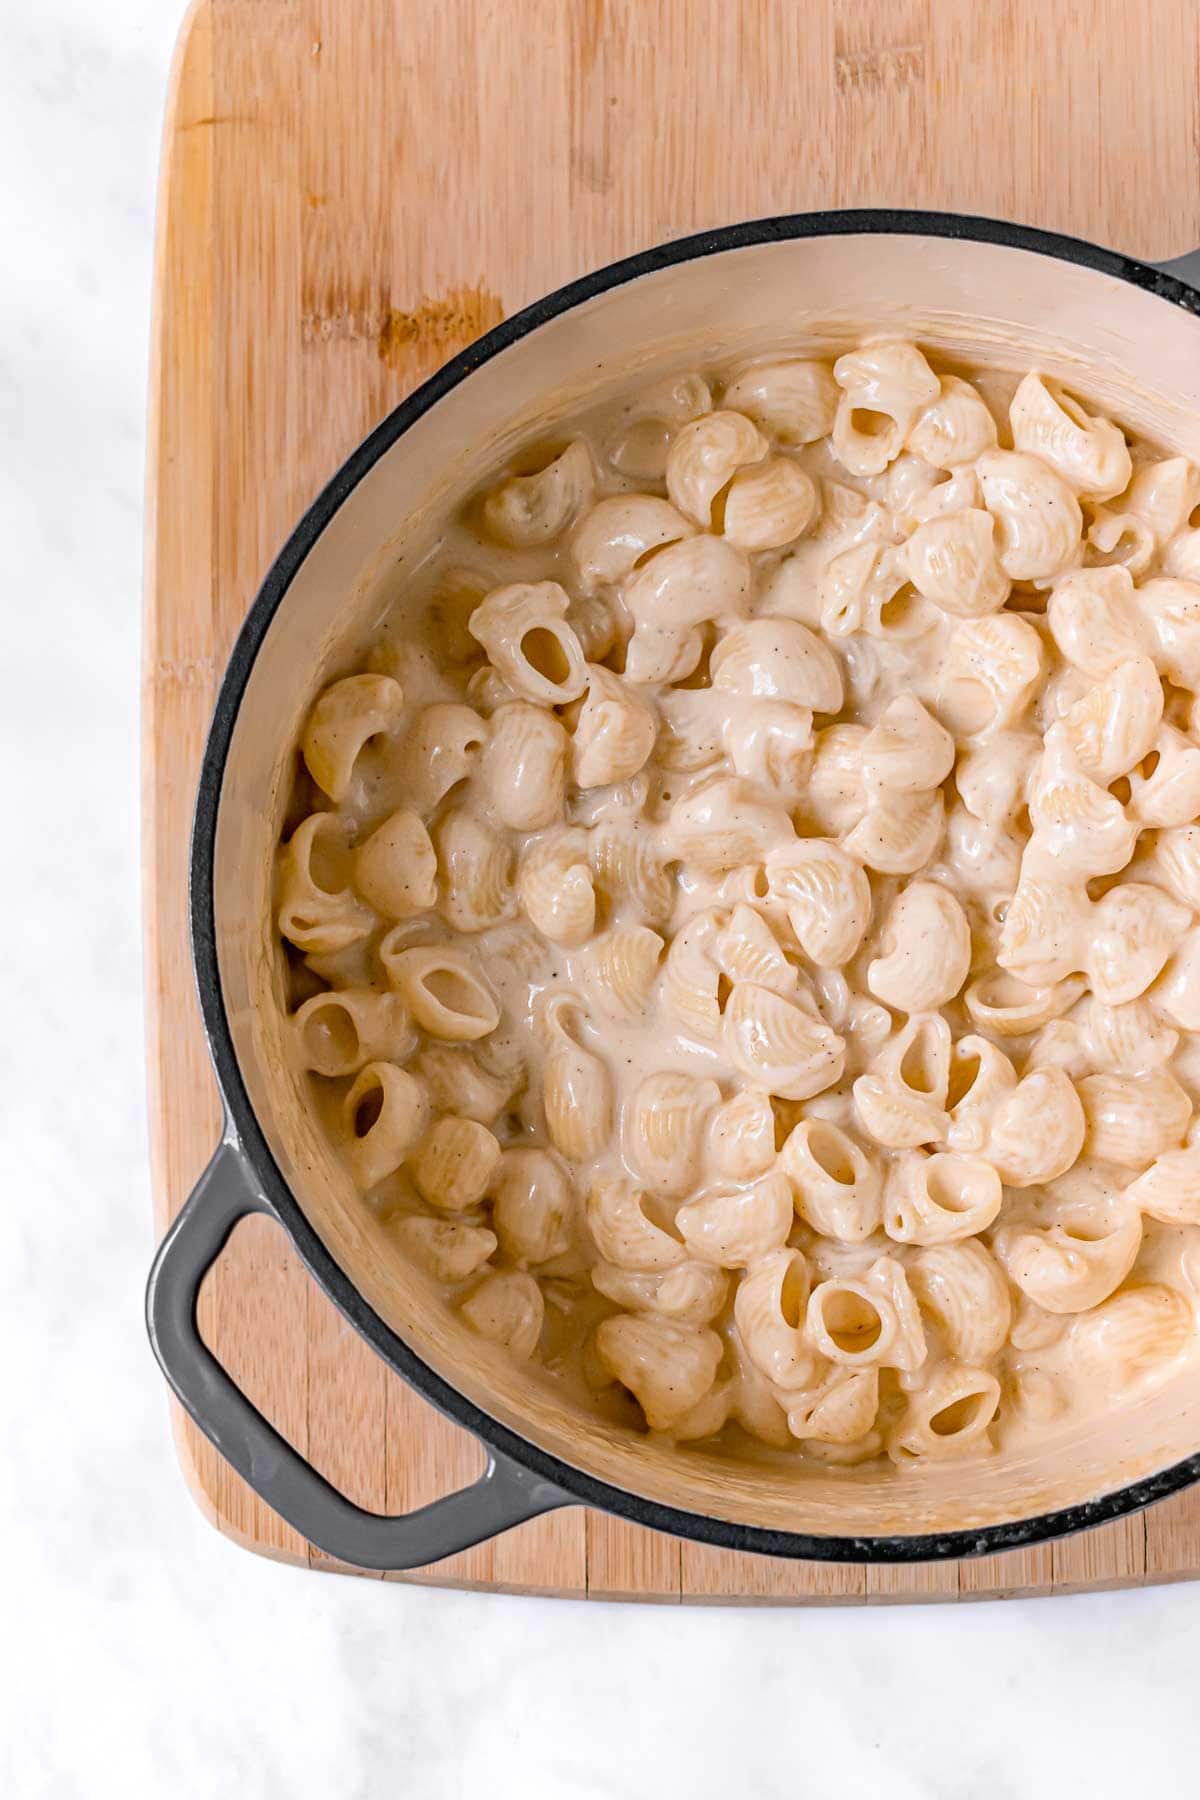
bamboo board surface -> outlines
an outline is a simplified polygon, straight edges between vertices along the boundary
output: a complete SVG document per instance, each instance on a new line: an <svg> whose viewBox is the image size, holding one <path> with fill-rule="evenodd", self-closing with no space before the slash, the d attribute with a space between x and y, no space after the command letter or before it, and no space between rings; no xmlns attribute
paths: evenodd
<svg viewBox="0 0 1200 1800"><path fill-rule="evenodd" d="M752 0L197 0L181 34L166 117L158 239L150 443L144 701L148 1031L157 1231L176 1213L218 1138L219 1113L192 988L186 918L186 841L203 736L228 647L270 561L302 509L363 434L446 357L524 303L589 268L671 236L767 213L851 205L913 205L998 215L1075 233L1152 259L1181 254L1200 242L1200 10L1193 0L1144 0L1136 35L1123 0ZM406 1580L577 1596L786 1603L964 1598L1102 1587L1187 1576L1200 1572L1200 1492L1079 1538L980 1561L890 1569L781 1563L669 1539L578 1508L558 1513ZM201 1296L202 1331L236 1380L301 1451L354 1500L377 1511L411 1509L470 1479L483 1463L477 1446L388 1372L316 1290L278 1229L258 1218L241 1224ZM239 1544L291 1561L335 1567L260 1503L177 1409L176 1435L187 1482L208 1518Z"/></svg>

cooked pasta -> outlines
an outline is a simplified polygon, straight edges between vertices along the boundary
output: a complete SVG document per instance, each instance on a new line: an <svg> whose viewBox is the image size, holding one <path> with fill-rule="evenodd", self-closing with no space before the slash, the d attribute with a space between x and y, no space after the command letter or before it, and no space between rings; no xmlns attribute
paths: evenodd
<svg viewBox="0 0 1200 1800"><path fill-rule="evenodd" d="M662 381L500 471L446 523L442 548L371 644L316 696L298 739L295 788L277 858L273 922L288 948L290 1054L384 1243L440 1292L484 1354L513 1357L613 1423L721 1453L883 1467L978 1457L1139 1391L1198 1349L1193 1272L1200 1262L1200 551L1200 469L1139 442L1038 369L1004 385L946 370L914 344L877 340L828 360L796 354Z"/></svg>

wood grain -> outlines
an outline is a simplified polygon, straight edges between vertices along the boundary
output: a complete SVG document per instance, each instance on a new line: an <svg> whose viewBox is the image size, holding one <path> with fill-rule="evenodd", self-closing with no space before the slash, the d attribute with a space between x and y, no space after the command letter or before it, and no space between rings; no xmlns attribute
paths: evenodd
<svg viewBox="0 0 1200 1800"><path fill-rule="evenodd" d="M218 1137L219 1112L192 992L186 917L187 842L195 777L220 667L265 569L303 507L366 430L439 363L507 313L585 269L672 235L770 212L868 204L923 205L1021 218L1157 258L1200 244L1200 11L1191 0L1143 0L1135 48L1124 0L1021 0L982 9L969 0L759 0L508 0L197 0L181 35L167 108L158 232L147 517L144 780L149 1077L157 1229L176 1213ZM410 1579L531 1591L689 1601L851 1602L968 1597L1174 1578L1200 1567L1200 1500L1184 1498L1079 1540L958 1566L887 1570L782 1563L684 1544L578 1510L551 1516ZM281 1233L260 1219L242 1225L204 1287L200 1313L206 1339L269 1417L347 1493L370 1507L401 1509L432 1499L479 1471L481 1452L374 1359L302 1272ZM334 1567L262 1506L184 1418L175 1416L183 1470L204 1513L236 1541L275 1556Z"/></svg>

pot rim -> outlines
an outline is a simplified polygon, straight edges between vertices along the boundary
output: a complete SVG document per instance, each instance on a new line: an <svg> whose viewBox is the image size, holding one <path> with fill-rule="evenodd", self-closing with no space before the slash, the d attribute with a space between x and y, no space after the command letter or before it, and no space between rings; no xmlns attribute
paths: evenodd
<svg viewBox="0 0 1200 1800"><path fill-rule="evenodd" d="M1126 1486L1069 1507L991 1526L913 1535L815 1536L735 1523L676 1508L609 1484L541 1449L475 1405L413 1351L370 1306L313 1230L272 1155L245 1089L225 1010L216 947L214 875L215 841L224 770L245 689L266 633L299 570L334 516L378 460L441 398L489 360L551 319L640 276L730 250L811 237L909 235L996 244L1074 263L1129 283L1189 312L1200 314L1200 294L1162 270L1080 239L983 217L916 210L854 209L773 216L689 235L620 259L559 288L519 311L453 357L393 410L350 455L304 513L274 560L235 640L219 689L201 766L192 831L189 894L193 962L206 1037L227 1113L273 1211L312 1277L371 1347L438 1409L499 1453L549 1481L574 1500L654 1529L727 1549L827 1562L898 1563L947 1560L1001 1552L1104 1524L1200 1481L1200 1452Z"/></svg>

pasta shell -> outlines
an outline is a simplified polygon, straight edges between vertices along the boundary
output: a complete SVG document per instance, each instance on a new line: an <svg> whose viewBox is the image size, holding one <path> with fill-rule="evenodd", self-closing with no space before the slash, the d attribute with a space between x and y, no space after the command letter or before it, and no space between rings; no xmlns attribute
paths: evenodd
<svg viewBox="0 0 1200 1800"><path fill-rule="evenodd" d="M399 1169L423 1134L428 1118L428 1101L421 1083L406 1071L382 1060L362 1067L342 1103L342 1118L349 1141L348 1161L355 1184L362 1192L370 1189Z"/></svg>
<svg viewBox="0 0 1200 1800"><path fill-rule="evenodd" d="M967 737L989 730L1011 726L1020 718L1042 675L1043 649L1037 631L1028 621L1008 611L981 618L967 619L955 626L941 670L937 696L937 712L957 738Z"/></svg>
<svg viewBox="0 0 1200 1800"><path fill-rule="evenodd" d="M1143 616L1148 616L1154 638L1153 653L1161 673L1176 685L1194 691L1200 684L1200 581L1164 576L1156 576L1140 584L1136 598Z"/></svg>
<svg viewBox="0 0 1200 1800"><path fill-rule="evenodd" d="M843 706L843 684L840 666L827 645L798 620L761 615L727 630L711 653L710 670L713 688L741 697L778 699L824 713L837 713Z"/></svg>
<svg viewBox="0 0 1200 1800"><path fill-rule="evenodd" d="M491 1183L492 1220L500 1245L513 1261L539 1265L565 1253L571 1246L576 1197L565 1166L545 1149L520 1147L504 1151Z"/></svg>
<svg viewBox="0 0 1200 1800"><path fill-rule="evenodd" d="M726 539L750 553L781 548L797 540L811 523L818 506L815 483L799 463L778 455L751 469L743 469L734 475L725 492L721 528Z"/></svg>
<svg viewBox="0 0 1200 1800"><path fill-rule="evenodd" d="M888 1236L900 1242L927 1245L953 1243L986 1230L997 1218L1003 1200L1000 1178L990 1162L953 1153L939 1153L929 1156L909 1156L901 1159L892 1170L884 1202L883 1224Z"/></svg>
<svg viewBox="0 0 1200 1800"><path fill-rule="evenodd" d="M1114 566L1072 571L1056 584L1047 607L1047 620L1056 645L1064 659L1093 677L1104 678L1126 660L1154 654L1152 631L1140 612L1131 577L1127 569Z"/></svg>
<svg viewBox="0 0 1200 1800"><path fill-rule="evenodd" d="M1131 815L1144 825L1164 827L1185 827L1193 823L1200 808L1200 746L1183 733L1164 725L1147 745L1144 759L1126 764L1130 789L1129 808Z"/></svg>
<svg viewBox="0 0 1200 1800"><path fill-rule="evenodd" d="M360 894L383 917L398 920L412 917L432 908L436 902L437 855L425 825L416 813L401 808L384 821L354 853L354 880Z"/></svg>
<svg viewBox="0 0 1200 1800"><path fill-rule="evenodd" d="M1087 561L1093 565L1123 565L1135 578L1144 573L1154 559L1156 549L1154 535L1143 521L1128 511L1112 510L1097 503L1092 506L1091 520L1086 533L1088 552Z"/></svg>
<svg viewBox="0 0 1200 1800"><path fill-rule="evenodd" d="M555 995L543 1003L539 1023L548 1048L542 1079L542 1097L547 1127L554 1146L572 1163L598 1156L612 1138L614 1106L613 1084L608 1068L599 1058L583 1048L569 1030L569 1021L580 1005L573 995Z"/></svg>
<svg viewBox="0 0 1200 1800"><path fill-rule="evenodd" d="M582 508L591 494L595 478L590 451L583 440L576 440L544 468L531 475L509 477L486 497L483 507L483 522L489 535L503 546L522 549L544 546L560 536Z"/></svg>
<svg viewBox="0 0 1200 1800"><path fill-rule="evenodd" d="M657 732L656 713L621 678L599 665L589 665L589 690L572 739L573 774L578 787L586 789L627 781L643 767L654 749Z"/></svg>
<svg viewBox="0 0 1200 1800"><path fill-rule="evenodd" d="M1152 859L1155 872L1160 875L1173 896L1194 911L1200 911L1200 825L1189 825L1159 832Z"/></svg>
<svg viewBox="0 0 1200 1800"><path fill-rule="evenodd" d="M742 903L735 906L719 940L717 954L721 969L731 982L750 981L783 994L795 993L797 985L797 969L788 960L767 920L751 906Z"/></svg>
<svg viewBox="0 0 1200 1800"><path fill-rule="evenodd" d="M864 1276L829 1279L814 1287L807 1309L806 1330L811 1343L831 1362L848 1368L885 1367L908 1370L921 1366L927 1352L918 1308L900 1264L890 1257L878 1258Z"/></svg>
<svg viewBox="0 0 1200 1800"><path fill-rule="evenodd" d="M447 1285L456 1285L468 1279L486 1263L497 1248L497 1238L493 1232L485 1228L464 1222L409 1215L397 1220L389 1227L408 1257L437 1281Z"/></svg>
<svg viewBox="0 0 1200 1800"><path fill-rule="evenodd" d="M1074 1165L1082 1150L1086 1128L1083 1107L1072 1081L1061 1068L1045 1067L1028 1073L995 1111L985 1153L1005 1184L1011 1187L1027 1187L1056 1180Z"/></svg>
<svg viewBox="0 0 1200 1800"><path fill-rule="evenodd" d="M1179 1043L1178 1033L1163 1024L1145 1001L1139 1000L1116 1006L1108 1006L1093 997L1088 1006L1086 1037L1091 1060L1100 1070L1130 1074L1138 1074L1160 1067L1169 1061Z"/></svg>
<svg viewBox="0 0 1200 1800"><path fill-rule="evenodd" d="M432 635L443 655L460 670L475 666L480 658L480 648L467 629L467 620L486 594L490 583L486 576L470 568L452 567L439 576L438 585L429 605L429 622ZM383 669L384 673L395 673L390 669Z"/></svg>
<svg viewBox="0 0 1200 1800"><path fill-rule="evenodd" d="M1081 1377L1095 1384L1100 1392L1137 1386L1151 1376L1162 1376L1190 1345L1197 1328L1193 1308L1181 1294L1162 1284L1146 1284L1126 1289L1073 1321L1070 1337L1072 1364Z"/></svg>
<svg viewBox="0 0 1200 1800"><path fill-rule="evenodd" d="M602 1362L636 1398L652 1430L668 1430L704 1397L712 1385L723 1354L722 1341L714 1332L647 1315L624 1315L602 1321L596 1332L597 1351Z"/></svg>
<svg viewBox="0 0 1200 1800"><path fill-rule="evenodd" d="M597 940L588 954L593 974L592 990L599 1005L612 1017L637 1021L646 1013L658 975L665 942L657 933L644 926L617 927Z"/></svg>
<svg viewBox="0 0 1200 1800"><path fill-rule="evenodd" d="M519 703L520 695L498 671L489 664L475 670L468 680L465 692L469 706L466 710L474 709L476 715L488 719L503 706Z"/></svg>
<svg viewBox="0 0 1200 1800"><path fill-rule="evenodd" d="M819 831L839 834L849 830L862 816L868 803L863 773L862 747L868 734L866 728L856 725L835 725L817 733L814 742L813 761L804 802L806 813L814 822Z"/></svg>
<svg viewBox="0 0 1200 1800"><path fill-rule="evenodd" d="M1128 818L1116 797L1084 777L1065 775L1040 785L1030 800L1030 814L1036 831L1025 853L1023 872L1034 878L1085 881L1095 876L1120 872L1131 859L1137 838L1137 824Z"/></svg>
<svg viewBox="0 0 1200 1800"><path fill-rule="evenodd" d="M735 1324L729 1321L724 1328L727 1350L727 1363L732 1366L732 1415L748 1434L776 1448L787 1448L791 1441L785 1414L771 1386L749 1358Z"/></svg>
<svg viewBox="0 0 1200 1800"><path fill-rule="evenodd" d="M968 744L960 753L954 773L955 785L963 804L972 817L994 827L1007 825L1025 802L1028 768L1036 765L1041 749L1041 737L1031 731L999 732L978 744Z"/></svg>
<svg viewBox="0 0 1200 1800"><path fill-rule="evenodd" d="M979 1005L1001 1011L1035 1005L1023 989L1048 990L1082 967L1091 921L1090 905L1078 886L1051 879L1032 879L1023 874L1006 908L996 959L1011 980L997 979L994 986L975 983ZM1048 1013L1019 1029L1034 1029L1055 1014ZM967 1007L970 1011L972 989L968 989Z"/></svg>
<svg viewBox="0 0 1200 1800"><path fill-rule="evenodd" d="M950 1121L946 1138L949 1147L963 1155L981 1151L987 1139L996 1109L1016 1087L1017 1079L1012 1063L994 1044L982 1036L966 1035L952 1045L947 1107Z"/></svg>
<svg viewBox="0 0 1200 1800"><path fill-rule="evenodd" d="M995 544L995 527L992 515L979 508L968 508L919 524L908 539L905 551L907 571L916 590L943 612L959 618L978 618L1001 610L1008 598L1012 583L1000 565Z"/></svg>
<svg viewBox="0 0 1200 1800"><path fill-rule="evenodd" d="M922 793L939 786L953 768L955 753L953 739L913 695L901 694L890 702L879 720L870 730L861 745L862 769L867 782L880 788L907 793Z"/></svg>
<svg viewBox="0 0 1200 1800"><path fill-rule="evenodd" d="M910 1013L936 1010L956 996L965 981L971 963L971 935L964 912L952 893L939 883L917 881L903 887L890 909L880 942L884 954L867 965L867 984L872 993L893 1009Z"/></svg>
<svg viewBox="0 0 1200 1800"><path fill-rule="evenodd" d="M1060 1383L1040 1369L1028 1368L1008 1372L1002 1385L1005 1399L1022 1417L1040 1424L1045 1424L1061 1416L1067 1405L1066 1396Z"/></svg>
<svg viewBox="0 0 1200 1800"><path fill-rule="evenodd" d="M655 750L656 761L666 769L692 772L712 765L724 755L723 730L730 709L724 698L710 689L670 689L659 697L658 705L661 727Z"/></svg>
<svg viewBox="0 0 1200 1800"><path fill-rule="evenodd" d="M503 1112L521 1085L524 1071L516 1070L503 1075L483 1068L473 1053L462 1046L433 1042L426 1045L416 1062L416 1071L428 1087L435 1107L489 1125Z"/></svg>
<svg viewBox="0 0 1200 1800"><path fill-rule="evenodd" d="M464 1118L448 1117L437 1121L417 1147L411 1159L414 1180L423 1199L443 1211L457 1213L469 1210L479 1204L500 1167L501 1149L496 1137L483 1124Z"/></svg>
<svg viewBox="0 0 1200 1800"><path fill-rule="evenodd" d="M280 901L276 919L280 933L300 950L313 954L331 954L347 948L367 936L377 923L375 913L358 899L350 888L351 865L346 826L334 813L315 813L298 825L277 856L277 884Z"/></svg>
<svg viewBox="0 0 1200 1800"><path fill-rule="evenodd" d="M500 1015L498 1004L472 960L464 952L452 947L421 946L390 952L388 936L380 946L380 954L390 985L400 993L417 1025L436 1038L452 1041L472 1041L486 1036L496 1028Z"/></svg>
<svg viewBox="0 0 1200 1800"><path fill-rule="evenodd" d="M475 772L489 730L486 721L472 707L455 703L440 703L421 709L404 743L400 767L404 795L416 812L428 816L451 789Z"/></svg>
<svg viewBox="0 0 1200 1800"><path fill-rule="evenodd" d="M596 884L614 905L628 905L636 912L640 920L652 926L663 926L670 920L676 897L676 880L669 859L663 856L644 827L605 822L594 827L587 840L588 856Z"/></svg>
<svg viewBox="0 0 1200 1800"><path fill-rule="evenodd" d="M570 600L561 586L551 580L537 583L515 583L492 591L471 616L468 629L487 652L490 662L518 696L545 706L565 704L581 695L587 684L586 666L580 643L566 620Z"/></svg>
<svg viewBox="0 0 1200 1800"><path fill-rule="evenodd" d="M683 425L670 445L666 463L666 484L671 504L707 530L712 526L714 501L741 466L759 462L767 454L768 444L757 428L744 414L720 409Z"/></svg>
<svg viewBox="0 0 1200 1800"><path fill-rule="evenodd" d="M588 839L580 829L564 829L550 834L528 846L520 862L517 879L517 893L522 910L542 936L563 947L574 948L583 944L594 934L596 910L592 871L588 861Z"/></svg>
<svg viewBox="0 0 1200 1800"><path fill-rule="evenodd" d="M724 1271L707 1264L685 1261L659 1272L637 1272L602 1263L592 1267L591 1278L596 1290L627 1310L657 1312L691 1325L709 1324L724 1310L728 1297L728 1278Z"/></svg>
<svg viewBox="0 0 1200 1800"><path fill-rule="evenodd" d="M676 856L702 872L719 874L749 862L762 862L771 850L795 837L789 814L782 806L760 798L752 784L738 777L721 777L678 799L672 807L669 828L670 843Z"/></svg>
<svg viewBox="0 0 1200 1800"><path fill-rule="evenodd" d="M601 594L583 594L573 597L567 613L567 622L577 638L586 661L590 664L601 663L623 639L622 627L617 617L614 604Z"/></svg>
<svg viewBox="0 0 1200 1800"><path fill-rule="evenodd" d="M827 1445L859 1444L870 1431L879 1411L879 1373L877 1368L850 1369L834 1366L818 1387L788 1398L787 1422L790 1434L798 1440Z"/></svg>
<svg viewBox="0 0 1200 1800"><path fill-rule="evenodd" d="M1165 547L1163 565L1165 573L1173 578L1200 582L1200 527L1181 531L1173 537Z"/></svg>
<svg viewBox="0 0 1200 1800"><path fill-rule="evenodd" d="M402 718L403 692L399 684L385 675L359 674L335 682L321 694L309 715L301 738L301 751L306 767L316 785L336 803L348 794L358 756L370 738L395 732Z"/></svg>
<svg viewBox="0 0 1200 1800"><path fill-rule="evenodd" d="M795 935L806 955L820 967L838 967L850 960L859 948L871 917L871 893L868 879L861 867L829 839L800 839L768 853L765 866L769 895L784 907Z"/></svg>
<svg viewBox="0 0 1200 1800"><path fill-rule="evenodd" d="M726 1054L737 1069L763 1091L790 1099L806 1099L839 1081L845 1062L845 1042L818 1018L785 997L751 982L734 983L724 1014L723 1040Z"/></svg>
<svg viewBox="0 0 1200 1800"><path fill-rule="evenodd" d="M1109 420L1089 416L1074 398L1034 371L1023 378L1013 398L1009 414L1015 448L1049 465L1079 494L1095 501L1118 495L1129 483L1132 467L1129 451L1119 427Z"/></svg>
<svg viewBox="0 0 1200 1800"><path fill-rule="evenodd" d="M721 1099L718 1084L668 1070L646 1077L625 1104L622 1115L622 1141L624 1158L633 1173L653 1192L677 1198L694 1188L700 1174L700 1154L706 1120Z"/></svg>
<svg viewBox="0 0 1200 1800"><path fill-rule="evenodd" d="M1060 474L1033 455L993 448L980 456L976 464L986 508L996 520L998 553L1001 566L1014 581L1046 581L1070 568L1078 555L1084 522L1077 498Z"/></svg>
<svg viewBox="0 0 1200 1800"><path fill-rule="evenodd" d="M944 831L944 801L939 789L930 793L903 794L888 792L873 801L861 819L843 840L845 850L870 868L885 874L913 874L926 866L936 853Z"/></svg>
<svg viewBox="0 0 1200 1800"><path fill-rule="evenodd" d="M510 843L473 814L463 811L450 811L434 827L434 840L438 861L438 911L452 929L466 934L483 931L514 915L516 903L512 879L513 851Z"/></svg>
<svg viewBox="0 0 1200 1800"><path fill-rule="evenodd" d="M1184 1031L1200 1031L1200 936L1193 930L1167 965L1161 977L1152 990L1152 1001L1157 1010L1163 1013Z"/></svg>
<svg viewBox="0 0 1200 1800"><path fill-rule="evenodd" d="M1124 1192L1124 1199L1155 1220L1168 1225L1200 1225L1200 1146L1191 1146L1164 1152Z"/></svg>
<svg viewBox="0 0 1200 1800"><path fill-rule="evenodd" d="M723 727L722 740L735 773L790 800L801 795L811 767L812 715L808 709L785 702L758 700L751 706L731 706Z"/></svg>
<svg viewBox="0 0 1200 1800"><path fill-rule="evenodd" d="M730 1269L747 1268L784 1245L794 1219L789 1183L780 1174L769 1174L746 1189L725 1188L713 1190L687 1202L678 1209L675 1223L693 1257L701 1261Z"/></svg>
<svg viewBox="0 0 1200 1800"><path fill-rule="evenodd" d="M581 519L571 538L571 554L584 592L623 581L649 553L693 535L696 526L665 499L645 494L618 494L602 500Z"/></svg>
<svg viewBox="0 0 1200 1800"><path fill-rule="evenodd" d="M1191 912L1158 889L1138 882L1126 882L1110 890L1094 908L1092 938L1087 960L1087 971L1093 994L1103 1003L1113 1007L1135 999L1150 987L1186 934L1192 922Z"/></svg>
<svg viewBox="0 0 1200 1800"><path fill-rule="evenodd" d="M1004 1228L997 1233L993 1244L1012 1281L1043 1311L1060 1315L1087 1311L1107 1298L1130 1273L1142 1242L1141 1216L1135 1207L1113 1207L1085 1202L1060 1208L1056 1222L1045 1229Z"/></svg>
<svg viewBox="0 0 1200 1800"><path fill-rule="evenodd" d="M1163 690L1152 660L1137 656L1122 663L1071 707L1063 721L1063 732L1075 760L1086 775L1105 786L1134 767L1152 748L1162 716Z"/></svg>
<svg viewBox="0 0 1200 1800"><path fill-rule="evenodd" d="M751 1181L766 1173L775 1160L775 1117L768 1097L764 1092L747 1089L735 1095L712 1114L708 1129L708 1158L715 1172L726 1181Z"/></svg>
<svg viewBox="0 0 1200 1800"><path fill-rule="evenodd" d="M996 423L983 398L970 383L955 376L944 376L941 381L939 393L919 414L908 435L907 450L938 469L951 469L972 462L997 442Z"/></svg>
<svg viewBox="0 0 1200 1800"><path fill-rule="evenodd" d="M875 1071L856 1079L852 1091L855 1111L864 1129L875 1141L891 1148L915 1148L923 1144L944 1140L948 1124L945 1107L948 1092L951 1042L949 1027L939 1014L913 1016L899 1034L877 1055Z"/></svg>
<svg viewBox="0 0 1200 1800"><path fill-rule="evenodd" d="M1172 1075L1163 1068L1141 1075L1098 1074L1086 1077L1078 1084L1087 1124L1087 1153L1095 1159L1141 1170L1164 1152L1180 1144L1192 1114L1191 1100Z"/></svg>
<svg viewBox="0 0 1200 1800"><path fill-rule="evenodd" d="M627 647L624 668L625 679L639 684L680 682L695 671L703 654L704 638L698 627L707 621L744 615L749 594L749 574L743 554L723 539L705 535L662 550L627 582L623 596L625 609L635 628Z"/></svg>
<svg viewBox="0 0 1200 1800"><path fill-rule="evenodd" d="M942 474L906 451L888 472L889 504L893 510L897 527L910 535L918 526L980 507L981 493L974 468L966 466Z"/></svg>
<svg viewBox="0 0 1200 1800"><path fill-rule="evenodd" d="M953 1357L968 1364L983 1365L1002 1350L1007 1340L1012 1311L1008 1288L1001 1269L980 1241L970 1240L957 1243L943 1243L922 1249L908 1268L908 1279L922 1310L935 1326Z"/></svg>
<svg viewBox="0 0 1200 1800"><path fill-rule="evenodd" d="M397 996L363 988L349 988L315 994L298 1009L292 1022L303 1066L329 1078L353 1074L365 1063L379 1059L403 1064L416 1048L417 1036L404 1005Z"/></svg>
<svg viewBox="0 0 1200 1800"><path fill-rule="evenodd" d="M688 1253L679 1237L671 1235L646 1216L645 1208L646 1194L627 1181L605 1178L593 1182L588 1196L586 1212L588 1226L601 1257L620 1269L659 1273L685 1261Z"/></svg>
<svg viewBox="0 0 1200 1800"><path fill-rule="evenodd" d="M805 1318L809 1292L809 1279L804 1257L797 1251L784 1248L769 1255L744 1275L735 1293L734 1318L748 1356L765 1378L783 1389L810 1387L819 1377L822 1360L805 1333Z"/></svg>
<svg viewBox="0 0 1200 1800"><path fill-rule="evenodd" d="M1034 987L1012 975L992 973L969 985L965 994L965 1004L972 1021L981 1029L1003 1038L1022 1036L1037 1030L1070 1009L1085 990L1085 983L1080 977L1071 977L1052 985Z"/></svg>
<svg viewBox="0 0 1200 1800"><path fill-rule="evenodd" d="M872 541L855 544L831 558L822 577L819 590L820 624L825 632L840 639L858 633L901 641L919 637L935 627L940 615L917 591L909 579L905 552L891 545Z"/></svg>
<svg viewBox="0 0 1200 1800"><path fill-rule="evenodd" d="M526 832L544 829L562 817L565 792L566 764L570 741L559 720L544 708L521 701L500 707L492 716L490 736L482 757L482 772L489 796L500 821L514 831Z"/></svg>
<svg viewBox="0 0 1200 1800"><path fill-rule="evenodd" d="M663 981L663 992L667 1006L685 1035L706 1046L714 1047L720 1043L724 1026L719 998L720 972L717 960L719 937L724 925L724 915L711 910L693 915L673 938L667 953Z"/></svg>
<svg viewBox="0 0 1200 1800"><path fill-rule="evenodd" d="M990 1449L988 1431L999 1407L1000 1383L986 1370L948 1361L937 1365L923 1389L908 1396L903 1417L887 1436L888 1455L899 1465L914 1459L943 1460L973 1455Z"/></svg>
<svg viewBox="0 0 1200 1800"><path fill-rule="evenodd" d="M862 476L879 475L899 453L918 415L939 396L941 384L916 346L904 343L884 343L866 346L841 356L834 365L834 377L842 391L831 436L833 453L852 473Z"/></svg>
<svg viewBox="0 0 1200 1800"><path fill-rule="evenodd" d="M666 457L672 432L682 424L712 410L712 396L707 382L697 374L689 373L657 382L630 401L622 409L623 425L608 449L608 460L624 475L635 480L660 480L665 473Z"/></svg>
<svg viewBox="0 0 1200 1800"><path fill-rule="evenodd" d="M820 362L794 358L754 365L737 376L725 388L724 404L747 416L783 445L798 446L816 441L830 433L836 413L839 390L828 367Z"/></svg>
<svg viewBox="0 0 1200 1800"><path fill-rule="evenodd" d="M1156 545L1163 545L1186 527L1189 517L1200 498L1200 469L1185 457L1173 457L1164 460L1142 464L1135 470L1126 495L1120 504L1146 524Z"/></svg>
<svg viewBox="0 0 1200 1800"><path fill-rule="evenodd" d="M880 1226L882 1189L879 1173L861 1147L832 1121L810 1118L797 1123L780 1152L779 1165L792 1187L795 1210L803 1220L822 1235L847 1243L859 1243L873 1234Z"/></svg>
<svg viewBox="0 0 1200 1800"><path fill-rule="evenodd" d="M513 1360L525 1361L532 1357L540 1340L544 1318L544 1304L541 1289L533 1277L521 1270L490 1273L460 1305L460 1311L467 1322L478 1334L502 1347Z"/></svg>

